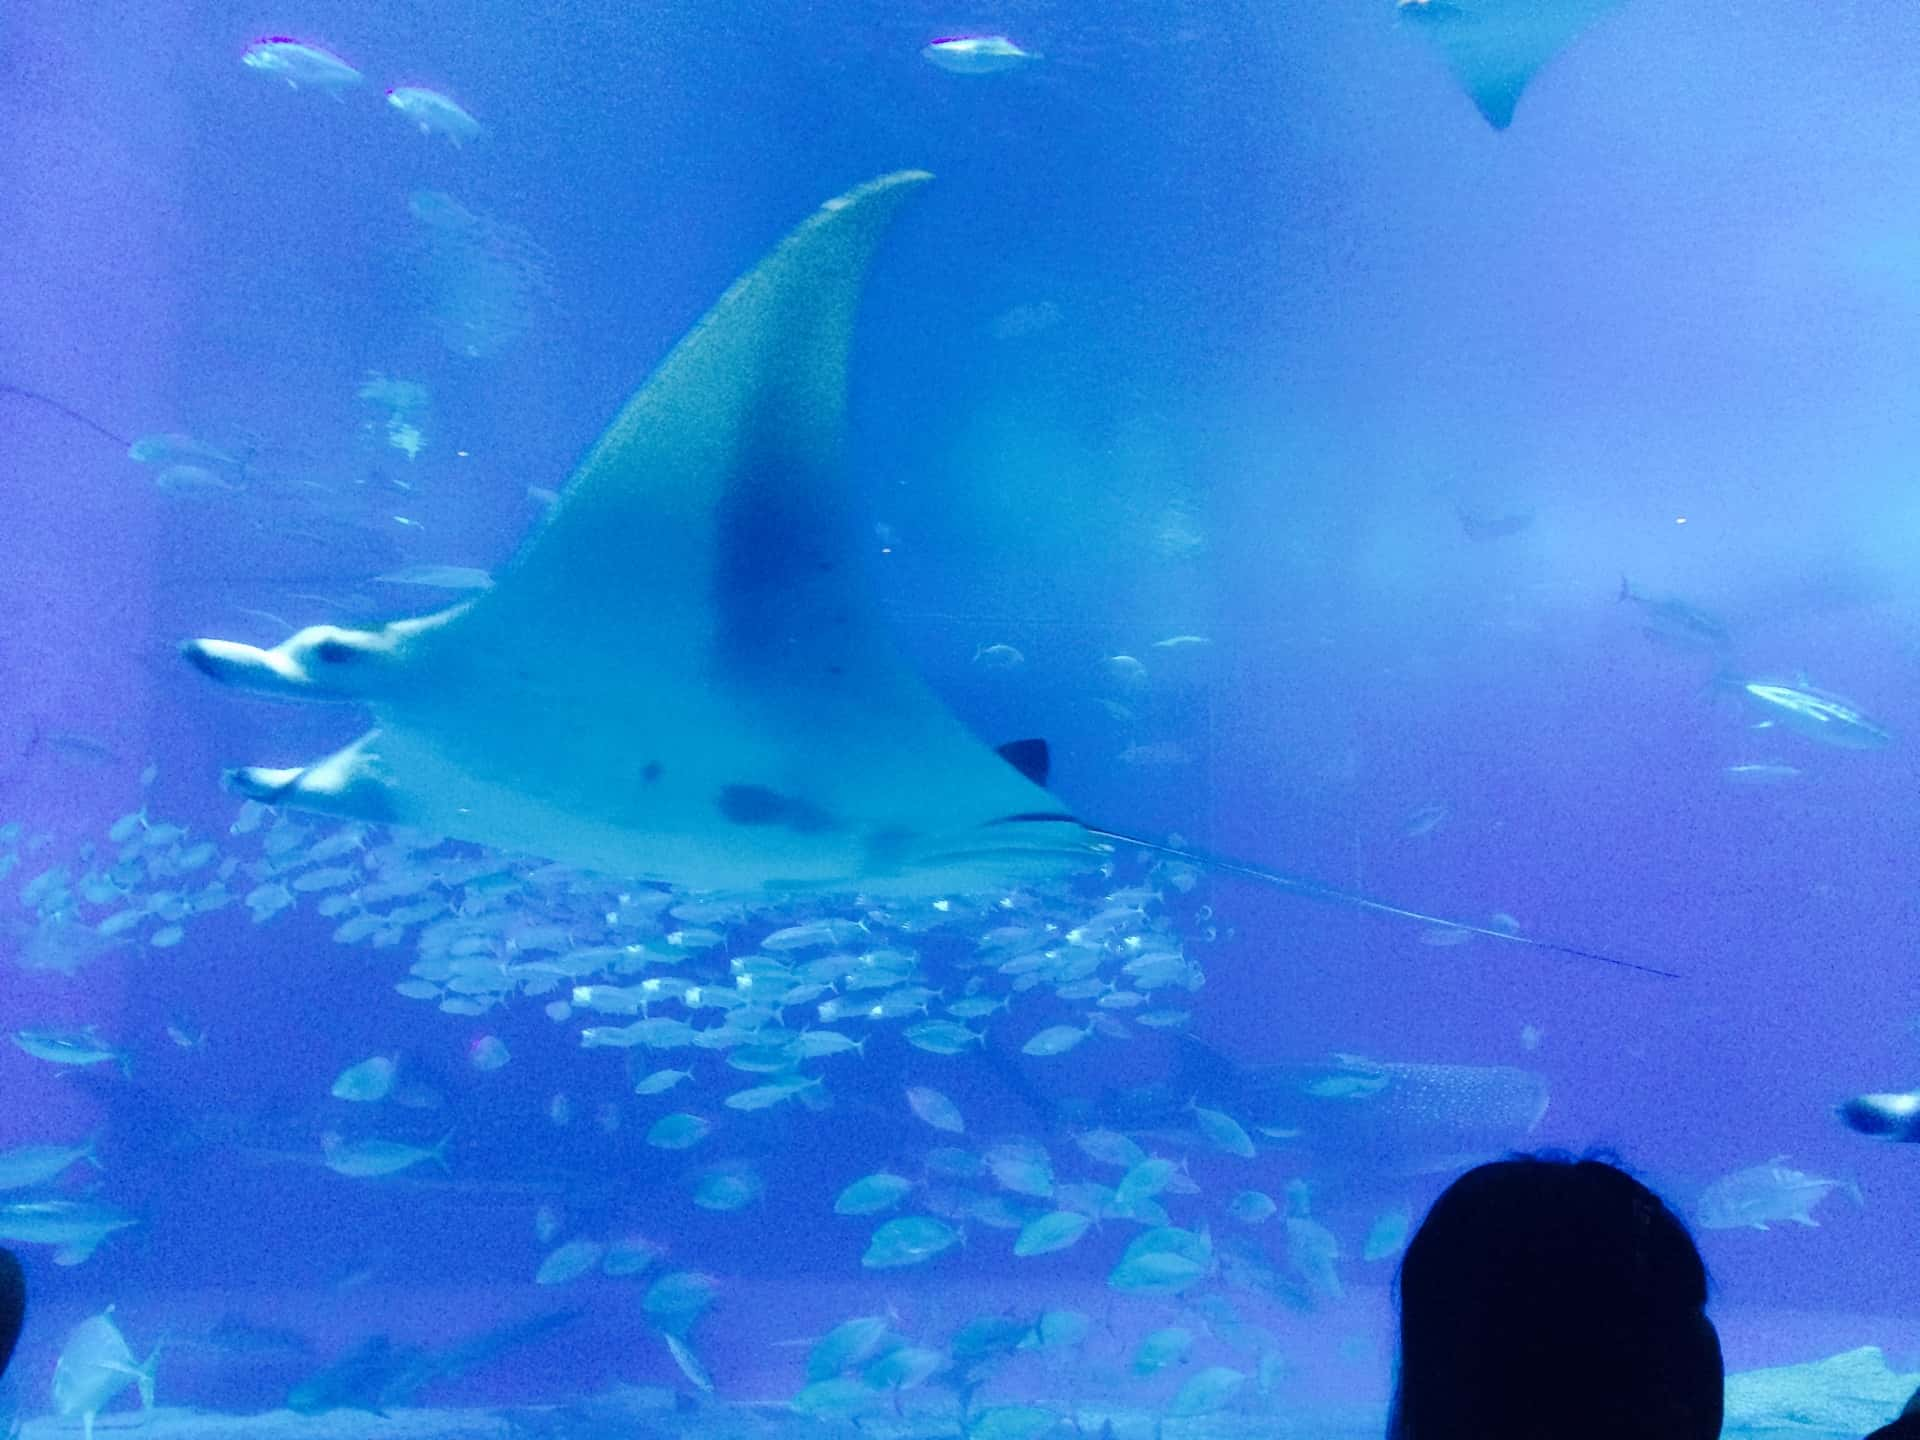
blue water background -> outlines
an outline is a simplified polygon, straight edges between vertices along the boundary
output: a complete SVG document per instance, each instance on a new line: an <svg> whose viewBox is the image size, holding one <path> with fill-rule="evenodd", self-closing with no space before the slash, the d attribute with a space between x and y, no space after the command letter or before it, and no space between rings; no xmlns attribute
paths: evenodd
<svg viewBox="0 0 1920 1440"><path fill-rule="evenodd" d="M115 447L41 409L4 409L6 530L2 814L77 838L136 804L139 767L156 760L155 809L218 833L232 813L214 780L225 763L300 760L353 734L353 717L234 704L173 659L181 636L246 633L235 606L334 619L315 601L408 560L500 564L534 517L524 486L554 486L649 367L731 278L820 200L883 170L922 165L939 175L882 249L855 357L854 456L878 526L869 559L906 649L984 737L1048 736L1059 794L1080 814L1471 920L1510 911L1533 933L1679 970L1673 983L1504 947L1428 948L1411 927L1218 882L1198 1033L1243 1062L1327 1056L1536 1065L1553 1080L1543 1142L1611 1144L1677 1190L1774 1155L1861 1183L1865 1209L1834 1197L1818 1230L1710 1234L1707 1253L1728 1301L1759 1308L1920 1315L1910 1237L1915 1155L1848 1136L1830 1113L1847 1093L1913 1084L1914 546L1920 219L1907 175L1918 36L1866 4L1732 15L1635 0L1539 77L1509 132L1492 133L1386 5L923 5L199 6L180 14L25 2L0 19L6 166L1 379L51 394L120 432L259 438L263 463L331 484L298 525L159 495ZM0 1055L0 1144L108 1123L125 1144L153 1239L37 1280L76 1317L124 1293L325 1287L372 1255L397 1287L513 1280L537 1262L522 1204L362 1196L273 1169L205 1174L164 1137L238 1113L305 1138L340 1066L397 1047L457 1065L468 1027L390 996L406 952L348 953L310 920L190 939L164 978L116 961L69 988L8 979L0 1021L96 1020L153 1042L135 1100ZM542 247L549 285L517 340L480 360L451 355L422 309L421 240L406 199L438 189ZM767 1218L663 1215L679 1253L730 1277L857 1274L858 1236L807 1210L886 1148L884 1127L829 1150L766 1149ZM1856 754L1765 731L1708 692L1717 660L1652 644L1616 595L1622 575L1725 616L1740 673L1810 678L1847 695L1897 736L1887 750ZM456 1175L604 1163L590 1144L558 1149L544 1106L578 1071L534 1011L487 1130L461 1136ZM288 90L238 64L246 40L272 32L327 42L368 75L345 101ZM366 441L353 387L372 369L425 381L435 396L430 445L415 463ZM1188 667L1166 661L1130 725L1100 710L1099 660L1186 631L1216 642ZM953 77L917 58L930 36L1001 29L1046 58L1009 76ZM379 91L405 81L444 86L489 132L459 151L385 110ZM193 1012L218 1041L196 1072L156 1037L169 1012ZM74 763L28 743L48 728L102 737L119 763ZM1762 759L1803 769L1791 788L1731 790L1720 768ZM1535 514L1521 535L1476 543L1459 509ZM1023 650L1022 672L984 673L970 657L992 642ZM1150 1079L1175 1061L1146 1041L1115 1072ZM999 339L995 318L1043 304L1053 323ZM1402 835L1409 812L1439 802L1451 813L1431 837ZM954 1263L989 1280L1015 1262L984 1246ZM1730 1345L1730 1360L1780 1359L1757 1329ZM1189 760L1129 765L1123 750L1162 742ZM924 1073L904 1050L877 1073Z"/></svg>

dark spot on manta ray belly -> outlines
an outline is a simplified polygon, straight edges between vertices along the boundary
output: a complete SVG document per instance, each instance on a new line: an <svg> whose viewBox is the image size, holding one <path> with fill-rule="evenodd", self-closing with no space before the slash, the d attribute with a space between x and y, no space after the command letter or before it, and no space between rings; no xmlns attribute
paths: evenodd
<svg viewBox="0 0 1920 1440"><path fill-rule="evenodd" d="M837 822L826 812L810 802L785 795L768 787L753 785L730 785L722 787L716 806L727 821L744 826L782 826L801 834L820 833L837 827Z"/></svg>
<svg viewBox="0 0 1920 1440"><path fill-rule="evenodd" d="M658 780L663 772L663 767L659 761L650 761L644 767L641 773L643 782L652 783Z"/></svg>

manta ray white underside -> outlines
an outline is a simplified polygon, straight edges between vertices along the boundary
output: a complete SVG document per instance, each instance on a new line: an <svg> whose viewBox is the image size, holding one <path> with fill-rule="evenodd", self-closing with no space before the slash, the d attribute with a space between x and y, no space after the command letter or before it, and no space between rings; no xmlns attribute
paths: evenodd
<svg viewBox="0 0 1920 1440"><path fill-rule="evenodd" d="M234 788L260 802L415 828L592 869L699 890L941 894L1092 870L1130 839L1079 824L1045 788L1045 746L1031 741L996 751L975 737L898 657L857 564L858 513L842 457L850 336L863 282L878 241L902 201L931 177L909 170L879 178L823 206L723 295L628 402L562 490L557 504L488 591L452 609L367 630L311 626L272 649L202 638L183 647L196 666L223 683L270 695L354 702L371 709L376 725L344 749L304 767L233 771ZM1393 915L1453 923L1235 862L1211 862L1268 884ZM1505 941L1505 931L1460 926Z"/></svg>

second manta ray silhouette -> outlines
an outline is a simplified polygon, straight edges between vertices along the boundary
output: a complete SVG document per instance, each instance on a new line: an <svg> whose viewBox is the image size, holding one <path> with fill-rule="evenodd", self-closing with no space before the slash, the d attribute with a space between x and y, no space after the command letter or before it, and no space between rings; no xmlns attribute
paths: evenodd
<svg viewBox="0 0 1920 1440"><path fill-rule="evenodd" d="M871 256L900 203L931 177L905 170L831 200L729 289L618 414L492 589L456 607L368 630L310 626L270 650L213 638L187 642L184 654L215 680L261 694L365 704L377 724L348 746L305 767L232 771L231 786L254 800L364 821L399 824L603 872L716 891L936 895L1091 871L1122 843L1192 859L1310 896L1431 923L1457 924L1236 862L1213 861L1079 823L1046 788L1046 746L1025 740L995 751L977 739L898 657L857 564L858 515L842 454L851 328ZM1459 929L1596 959L1608 957L1465 924Z"/></svg>
<svg viewBox="0 0 1920 1440"><path fill-rule="evenodd" d="M1402 22L1417 27L1439 53L1489 125L1498 130L1507 129L1522 93L1535 74L1566 48L1592 23L1620 6L1625 0L1399 0L1398 12Z"/></svg>

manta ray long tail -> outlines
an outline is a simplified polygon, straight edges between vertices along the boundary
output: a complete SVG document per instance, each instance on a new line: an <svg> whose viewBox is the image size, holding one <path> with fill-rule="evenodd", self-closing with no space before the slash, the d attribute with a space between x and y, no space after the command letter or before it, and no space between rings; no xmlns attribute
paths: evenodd
<svg viewBox="0 0 1920 1440"><path fill-rule="evenodd" d="M60 414L124 448L131 444L130 440L113 432L86 415L43 393L9 383L0 382L0 393L6 393L46 407Z"/></svg>
<svg viewBox="0 0 1920 1440"><path fill-rule="evenodd" d="M1681 978L1675 972L1551 941L1424 913L1310 880L1238 861L1145 840L1138 837L1086 826L1091 835L1260 883L1290 893L1366 911L1447 928L1495 940L1528 946L1665 978Z"/></svg>

